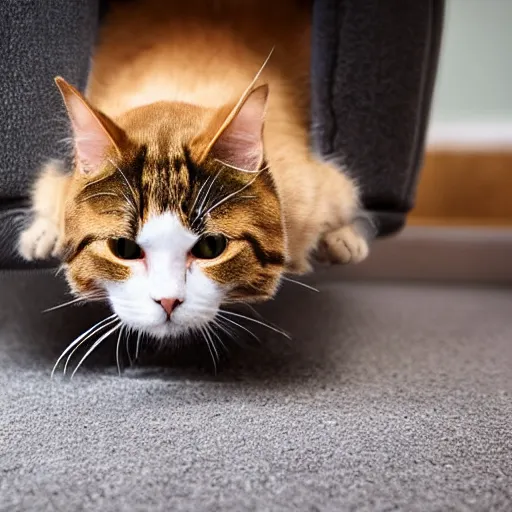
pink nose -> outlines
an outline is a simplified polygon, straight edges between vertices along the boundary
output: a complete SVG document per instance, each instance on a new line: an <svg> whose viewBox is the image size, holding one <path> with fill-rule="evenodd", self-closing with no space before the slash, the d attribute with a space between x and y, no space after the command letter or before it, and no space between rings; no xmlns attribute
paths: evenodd
<svg viewBox="0 0 512 512"><path fill-rule="evenodd" d="M172 313L182 302L181 300L173 298L165 298L158 300L154 300L159 304L160 304L165 311L166 311L169 317Z"/></svg>

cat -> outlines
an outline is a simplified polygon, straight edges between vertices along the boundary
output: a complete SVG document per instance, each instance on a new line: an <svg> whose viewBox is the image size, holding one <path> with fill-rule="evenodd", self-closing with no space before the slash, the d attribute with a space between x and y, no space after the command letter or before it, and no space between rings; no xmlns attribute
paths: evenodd
<svg viewBox="0 0 512 512"><path fill-rule="evenodd" d="M73 135L74 167L70 173L58 162L49 162L37 179L32 194L33 221L21 235L19 249L26 260L60 257L72 293L85 300L107 299L121 324L154 338L165 339L181 336L211 323L224 303L267 301L274 296L285 273L303 274L311 270L311 260L315 253L334 263L360 262L368 255L368 243L352 224L359 209L358 189L352 178L312 152L309 139L310 2L288 1L236 0L149 0L113 3L102 27L93 61L85 97L62 78L55 79L69 116ZM273 47L273 54L261 68Z"/></svg>

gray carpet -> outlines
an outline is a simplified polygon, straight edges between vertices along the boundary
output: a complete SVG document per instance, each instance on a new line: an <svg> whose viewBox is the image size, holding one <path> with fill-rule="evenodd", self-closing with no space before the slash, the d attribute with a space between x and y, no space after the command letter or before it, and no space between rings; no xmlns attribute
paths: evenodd
<svg viewBox="0 0 512 512"><path fill-rule="evenodd" d="M261 310L263 316L295 334L293 343L268 334L259 347L234 348L216 377L201 347L178 354L144 354L142 365L118 377L112 361L114 339L70 382L48 379L53 362L69 340L104 312L78 308L41 315L41 310L64 300L63 288L45 274L0 274L0 510L177 511L301 510L512 511L512 296L510 290L379 284L320 282L318 294L290 284L277 301Z"/></svg>

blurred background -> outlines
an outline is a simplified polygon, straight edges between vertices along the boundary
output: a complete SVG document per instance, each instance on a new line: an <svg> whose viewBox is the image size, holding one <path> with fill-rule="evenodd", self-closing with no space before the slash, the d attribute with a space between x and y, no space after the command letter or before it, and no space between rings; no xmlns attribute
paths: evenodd
<svg viewBox="0 0 512 512"><path fill-rule="evenodd" d="M415 209L409 217L409 225L447 226L512 227L512 0L447 0L445 28L424 168L420 179Z"/></svg>

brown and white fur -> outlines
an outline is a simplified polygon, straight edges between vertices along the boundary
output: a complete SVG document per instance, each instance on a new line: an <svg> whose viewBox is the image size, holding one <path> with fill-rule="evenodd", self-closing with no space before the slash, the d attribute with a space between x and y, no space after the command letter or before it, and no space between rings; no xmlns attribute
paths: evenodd
<svg viewBox="0 0 512 512"><path fill-rule="evenodd" d="M284 272L303 273L310 270L310 259L318 248L331 262L344 263L362 261L369 251L366 241L352 225L359 206L357 188L348 176L311 152L309 138L310 4L298 1L226 0L148 0L114 4L102 28L85 98L63 80L56 80L67 108L74 135L75 169L69 174L55 162L47 163L33 189L33 222L20 238L20 252L27 260L61 256L71 290L80 298L107 298L123 324L158 338L177 336L213 321L222 303L263 301L274 296ZM228 241L225 250L215 258L194 257L193 247L208 234L220 234ZM112 251L112 243L120 239L133 241L140 249L140 258L124 259ZM274 52L255 83L253 79L273 47Z"/></svg>

